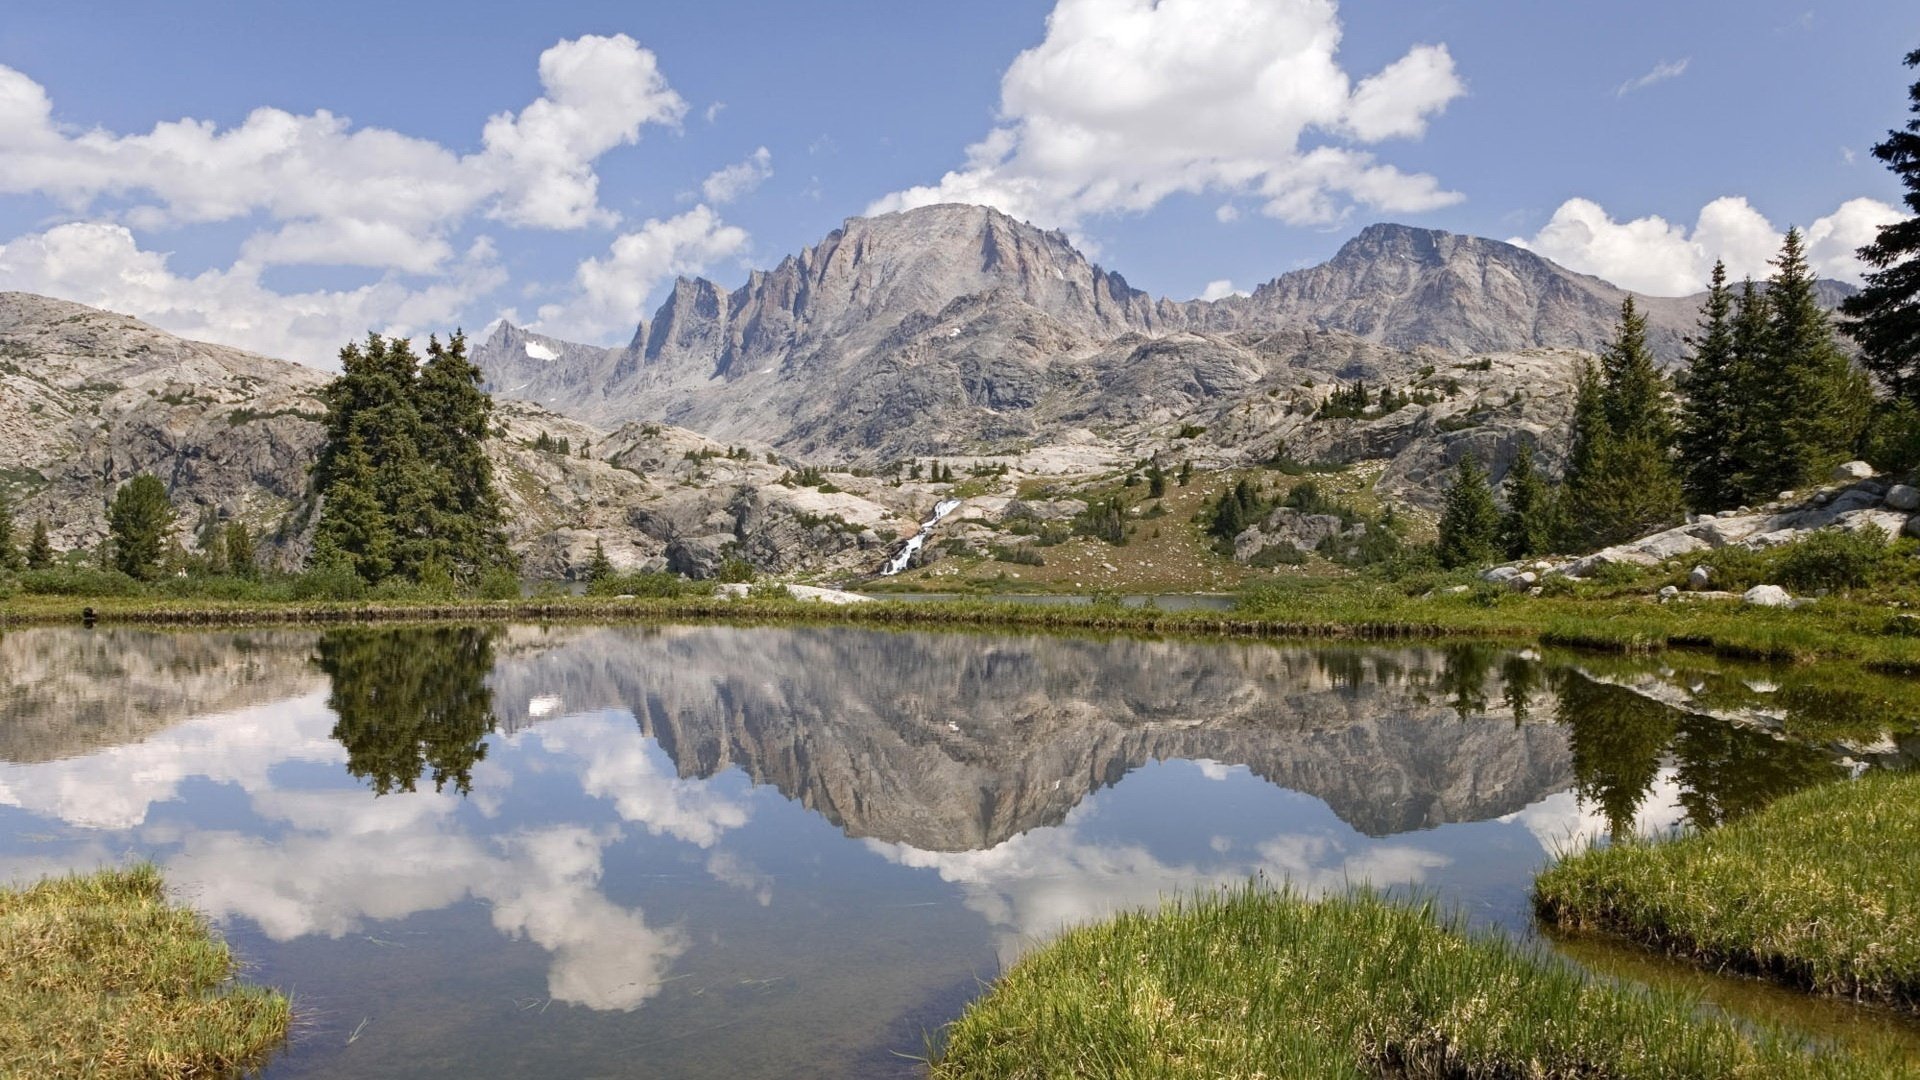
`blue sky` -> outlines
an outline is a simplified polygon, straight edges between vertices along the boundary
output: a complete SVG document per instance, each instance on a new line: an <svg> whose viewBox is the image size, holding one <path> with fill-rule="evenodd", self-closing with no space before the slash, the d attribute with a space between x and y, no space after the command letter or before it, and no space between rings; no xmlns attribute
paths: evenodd
<svg viewBox="0 0 1920 1080"><path fill-rule="evenodd" d="M859 213L951 198L985 201L1070 234L1140 288L1180 298L1244 288L1328 256L1364 223L1393 220L1525 242L1563 263L1656 293L1692 292L1713 257L1758 274L1788 223L1811 231L1818 268L1840 278L1858 273L1849 252L1894 215L1899 189L1866 150L1905 115L1905 51L1920 46L1920 7L1909 3L1420 3L1409 0L1015 0L963 9L897 4L625 3L19 3L0 4L0 283L130 312L178 332L323 365L342 341L370 329L410 334L512 318L565 338L622 342L676 274L704 273L729 287Z"/></svg>

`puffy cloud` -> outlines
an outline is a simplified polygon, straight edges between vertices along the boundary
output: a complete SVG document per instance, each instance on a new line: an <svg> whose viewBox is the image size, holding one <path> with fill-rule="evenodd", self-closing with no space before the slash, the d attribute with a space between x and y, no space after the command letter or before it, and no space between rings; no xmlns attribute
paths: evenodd
<svg viewBox="0 0 1920 1080"><path fill-rule="evenodd" d="M1208 281L1199 298L1205 301L1213 301L1232 296L1243 296L1250 295L1244 290L1236 289L1232 281L1227 279Z"/></svg>
<svg viewBox="0 0 1920 1080"><path fill-rule="evenodd" d="M1357 85L1336 60L1341 31L1334 0L1058 0L1043 43L1019 55L1002 78L1001 125L967 150L967 164L934 183L885 196L869 212L883 212L948 201L985 203L1040 223L1071 227L1088 214L1144 210L1175 193L1223 192L1258 196L1264 213L1295 224L1337 221L1354 202L1385 211L1416 212L1459 201L1430 176L1405 174L1350 146L1302 146L1309 137L1363 144L1417 136L1464 88L1444 45L1422 45Z"/></svg>
<svg viewBox="0 0 1920 1080"><path fill-rule="evenodd" d="M488 241L477 241L449 275L420 288L389 277L353 289L279 293L263 284L261 265L243 260L225 270L211 270L189 277L171 272L166 254L142 249L128 227L104 223L70 223L0 244L0 288L47 294L140 317L186 337L218 342L319 366L331 366L341 345L372 330L403 337L447 326L476 298L496 289L505 279ZM325 242L317 236L287 242Z"/></svg>
<svg viewBox="0 0 1920 1080"><path fill-rule="evenodd" d="M1690 63L1690 56L1677 61L1657 63L1651 70L1637 77L1623 82L1615 91L1615 97L1624 97L1631 93L1680 76L1685 73Z"/></svg>
<svg viewBox="0 0 1920 1080"><path fill-rule="evenodd" d="M707 177L702 186L702 191L709 202L716 205L730 202L752 192L773 175L770 150L763 146L740 162L718 170Z"/></svg>
<svg viewBox="0 0 1920 1080"><path fill-rule="evenodd" d="M744 229L724 224L712 209L703 204L668 220L648 219L639 230L616 237L605 258L588 258L578 266L569 299L540 306L533 330L575 340L596 340L620 331L630 332L645 314L644 303L652 291L675 276L698 273L712 263L741 252L749 239Z"/></svg>
<svg viewBox="0 0 1920 1080"><path fill-rule="evenodd" d="M1511 240L1573 269L1603 278L1623 287L1652 295L1679 296L1704 290L1714 260L1724 260L1731 276L1763 278L1771 272L1769 261L1777 254L1784 234L1743 198L1730 196L1714 200L1701 210L1691 230L1654 214L1619 223L1598 204L1583 197L1567 200L1536 235ZM1903 218L1898 209L1872 199L1856 198L1804 228L1809 262L1817 275L1857 283L1865 272L1854 251L1873 238L1879 227Z"/></svg>
<svg viewBox="0 0 1920 1080"><path fill-rule="evenodd" d="M589 796L610 800L623 820L645 827L652 835L665 835L711 850L725 833L748 823L749 807L718 792L711 784L681 778L673 773L671 760L634 726L629 713L574 715L540 725L533 734L546 752L578 759L582 790Z"/></svg>
<svg viewBox="0 0 1920 1080"><path fill-rule="evenodd" d="M444 236L478 210L515 226L569 228L617 220L598 205L594 162L613 147L636 142L643 124L678 125L687 105L667 84L652 53L624 35L563 40L541 54L539 68L544 94L516 114L498 114L484 124L481 152L462 156L435 142L380 128L354 128L347 119L322 109L306 116L260 107L229 129L195 118L161 123L145 134L118 134L98 129L71 134L55 123L46 91L21 72L0 66L0 194L43 194L78 212L112 198L151 200L128 211L129 222L141 227L234 220L257 214L294 226L256 240L255 260L377 266L420 272L452 254Z"/></svg>

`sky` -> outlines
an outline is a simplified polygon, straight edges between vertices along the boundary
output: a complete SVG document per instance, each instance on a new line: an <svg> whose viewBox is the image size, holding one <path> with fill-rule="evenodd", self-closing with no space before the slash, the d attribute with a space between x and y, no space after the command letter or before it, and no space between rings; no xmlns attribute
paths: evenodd
<svg viewBox="0 0 1920 1080"><path fill-rule="evenodd" d="M854 217L943 201L983 202L1070 236L1098 262L1152 293L1178 299L1229 294L1326 259L1366 223L1393 221L1520 242L1570 267L1660 296L1699 291L1714 259L1759 278L1789 225L1802 228L1820 274L1857 281L1856 248L1899 214L1900 189L1869 148L1907 118L1905 53L1920 46L1920 7L1909 0L1557 3L1528 0L1011 0L961 7L893 3L603 0L535 5L490 0L285 3L0 0L0 284L133 314L173 332L326 367L344 343L367 333L482 332L502 317L565 340L624 344L678 276L705 275L729 289Z"/></svg>

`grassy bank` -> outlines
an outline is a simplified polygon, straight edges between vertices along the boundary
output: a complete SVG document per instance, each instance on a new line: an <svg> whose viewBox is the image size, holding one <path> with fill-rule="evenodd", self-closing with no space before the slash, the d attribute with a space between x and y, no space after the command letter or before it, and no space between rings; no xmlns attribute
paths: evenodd
<svg viewBox="0 0 1920 1080"><path fill-rule="evenodd" d="M1542 919L1557 928L1618 934L1713 968L1745 971L1809 991L1883 1003L1910 1012L1920 1012L1920 865L1914 843L1920 836L1920 775L1876 774L1795 794L1733 824L1663 842L1621 844L1568 857L1536 881L1535 908Z"/></svg>
<svg viewBox="0 0 1920 1080"><path fill-rule="evenodd" d="M197 914L166 902L158 872L149 865L42 882L23 889L0 891L0 1077L180 1078L211 1076L258 1061L284 1038L289 1024L289 1002L276 992L234 984L235 960Z"/></svg>
<svg viewBox="0 0 1920 1080"><path fill-rule="evenodd" d="M1494 589L1455 595L1410 596L1395 588L1361 580L1248 592L1233 611L1164 611L1105 604L1066 606L979 600L888 602L838 606L773 599L728 600L700 594L657 597L558 596L508 600L381 599L355 600L274 600L121 596L93 597L20 594L0 602L0 624L78 622L87 607L103 622L197 625L364 622L402 620L731 619L889 626L928 625L1106 631L1245 637L1339 638L1365 640L1453 637L1505 638L1624 653L1687 647L1742 658L1804 662L1841 659L1886 672L1920 673L1920 628L1883 603L1836 599L1797 610L1752 608L1729 602L1655 603L1643 597L1524 597Z"/></svg>
<svg viewBox="0 0 1920 1080"><path fill-rule="evenodd" d="M1675 995L1637 992L1594 981L1499 938L1472 938L1425 908L1408 908L1366 895L1307 903L1293 896L1250 888L1235 893L1175 903L1155 914L1138 913L1072 932L1019 962L951 1027L930 1071L935 1078L1210 1077L1859 1077L1898 1075L1894 1066L1811 1049L1701 1014L1692 1001Z"/></svg>

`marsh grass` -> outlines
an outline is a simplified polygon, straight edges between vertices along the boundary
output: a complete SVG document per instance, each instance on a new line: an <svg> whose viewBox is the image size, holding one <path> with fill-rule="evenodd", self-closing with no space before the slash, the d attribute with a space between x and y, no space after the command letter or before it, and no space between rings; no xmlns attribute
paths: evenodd
<svg viewBox="0 0 1920 1080"><path fill-rule="evenodd" d="M1535 881L1534 909L1544 922L1564 930L1610 932L1706 966L1758 975L1804 990L1884 1004L1910 1013L1920 1011L1920 797L1920 774L1875 774L1794 794L1732 824L1662 842L1633 842L1588 850L1565 859Z"/></svg>
<svg viewBox="0 0 1920 1080"><path fill-rule="evenodd" d="M1149 1077L1583 1077L1602 1078L1861 1077L1898 1075L1894 1065L1812 1047L1705 1013L1691 997L1600 982L1503 938L1471 936L1428 906L1408 906L1362 892L1312 904L1293 894L1253 887L1176 902L1155 913L1134 913L1070 933L1019 962L949 1027L930 1068L934 1078Z"/></svg>
<svg viewBox="0 0 1920 1080"><path fill-rule="evenodd" d="M233 983L235 959L198 914L165 901L160 875L150 864L44 881L25 888L0 891L0 1077L185 1078L216 1076L259 1061L284 1038L289 1024L290 1002L277 992Z"/></svg>

